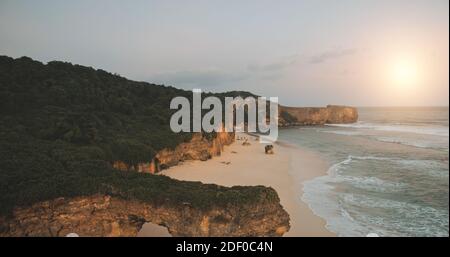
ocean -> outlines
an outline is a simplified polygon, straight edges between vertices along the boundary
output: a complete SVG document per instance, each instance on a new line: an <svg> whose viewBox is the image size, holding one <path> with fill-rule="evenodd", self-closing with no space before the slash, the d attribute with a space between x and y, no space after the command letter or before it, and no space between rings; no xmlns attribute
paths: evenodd
<svg viewBox="0 0 450 257"><path fill-rule="evenodd" d="M359 108L359 122L352 124L332 124L321 126L287 128L280 131L279 139L316 152L329 162L328 175L316 178L298 186L304 186L304 195L299 197L306 201L314 213L326 220L328 229L342 236L365 236L372 232L382 236L449 236L449 107L432 107L422 108L403 107L401 108ZM302 167L294 167L291 172L302 172Z"/></svg>

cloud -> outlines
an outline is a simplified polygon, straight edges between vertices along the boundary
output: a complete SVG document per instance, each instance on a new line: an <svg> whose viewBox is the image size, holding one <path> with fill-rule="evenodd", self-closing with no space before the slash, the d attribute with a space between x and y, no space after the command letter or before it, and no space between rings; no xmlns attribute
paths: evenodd
<svg viewBox="0 0 450 257"><path fill-rule="evenodd" d="M310 57L309 62L311 64L317 64L325 62L332 59L335 59L347 56L353 55L357 53L357 49L353 48L348 48L350 49L336 50L332 50L326 51Z"/></svg>
<svg viewBox="0 0 450 257"><path fill-rule="evenodd" d="M155 83L170 85L186 88L210 88L219 87L222 85L227 85L247 80L255 79L261 81L269 81L273 82L283 77L286 70L296 65L313 64L319 64L334 59L357 54L357 48L348 48L346 49L340 49L324 51L318 54L310 56L295 54L279 58L271 62L249 64L246 69L223 69L211 68L191 70L184 70L165 72L151 76L148 81ZM349 72L347 70L341 74L344 75Z"/></svg>
<svg viewBox="0 0 450 257"><path fill-rule="evenodd" d="M217 69L205 69L203 70L186 70L180 71L168 72L157 74L151 77L149 80L155 83L170 84L177 86L206 87L214 87L220 85L224 83L241 81L246 79L250 76L245 72L236 72L228 71Z"/></svg>
<svg viewBox="0 0 450 257"><path fill-rule="evenodd" d="M249 79L256 78L273 81L282 77L282 71L295 64L298 58L297 55L292 55L281 58L275 62L260 64L252 64L247 66L247 69L235 70L228 70L211 68L192 70L185 70L166 72L153 75L147 80L156 83L178 86L187 88L188 87L193 88L197 87L204 88L210 88L219 86L224 84L238 82Z"/></svg>
<svg viewBox="0 0 450 257"><path fill-rule="evenodd" d="M291 56L287 56L276 62L269 63L263 64L254 64L248 65L248 70L252 72L274 72L283 70L295 64L296 64L298 57L297 55L293 55Z"/></svg>

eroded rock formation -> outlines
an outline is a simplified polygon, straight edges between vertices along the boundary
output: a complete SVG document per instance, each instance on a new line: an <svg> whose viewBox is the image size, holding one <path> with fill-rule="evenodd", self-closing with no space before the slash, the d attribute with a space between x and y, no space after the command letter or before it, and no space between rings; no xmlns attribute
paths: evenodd
<svg viewBox="0 0 450 257"><path fill-rule="evenodd" d="M279 106L279 125L282 126L305 125L318 125L329 124L352 123L356 122L358 119L358 112L356 108L352 107L344 106L329 105L326 107L291 107Z"/></svg>
<svg viewBox="0 0 450 257"><path fill-rule="evenodd" d="M266 199L243 206L229 206L225 208L219 208L212 206L205 210L191 207L189 203L176 206L151 204L133 200L125 200L105 195L95 195L89 197L61 198L36 204L28 208L22 208L16 209L10 218L0 217L0 236L64 236L70 233L76 233L81 236L135 236L145 222L150 222L167 227L170 234L174 236L280 236L289 230L289 216L279 203L279 199L275 201Z"/></svg>
<svg viewBox="0 0 450 257"><path fill-rule="evenodd" d="M224 146L234 142L235 134L233 133L219 132L216 137L210 140L206 138L200 133L196 133L189 142L179 144L175 149L164 149L157 153L155 157L150 163L140 163L136 165L130 165L118 160L112 164L114 168L125 171L134 171L154 174L165 168L177 165L181 162L187 160L200 160L205 161L215 156L219 156L223 150Z"/></svg>
<svg viewBox="0 0 450 257"><path fill-rule="evenodd" d="M265 154L274 154L273 145L266 145L265 148Z"/></svg>

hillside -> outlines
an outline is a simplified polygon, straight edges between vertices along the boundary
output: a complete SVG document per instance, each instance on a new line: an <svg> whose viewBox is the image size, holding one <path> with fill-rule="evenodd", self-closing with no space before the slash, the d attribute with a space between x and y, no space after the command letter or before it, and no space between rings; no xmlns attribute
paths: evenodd
<svg viewBox="0 0 450 257"><path fill-rule="evenodd" d="M131 81L117 75L87 67L60 62L51 62L45 65L26 57L15 59L2 56L0 63L0 216L11 217L13 209L26 207L62 197L68 198L98 195L108 195L119 199L137 201L154 206L175 207L188 203L190 207L198 211L228 207L233 207L237 210L247 204L277 204L282 212L276 192L272 189L264 187L225 187L173 180L167 177L135 172L125 172L113 169L112 162L119 160L130 165L150 161L159 150L171 149L183 142L188 142L194 135L189 133L175 134L168 127L171 111L168 107L172 97L181 95L191 97L191 92L163 86ZM1 232L8 234L16 223L13 216L11 222L3 221L0 227ZM204 135L206 141L215 137Z"/></svg>

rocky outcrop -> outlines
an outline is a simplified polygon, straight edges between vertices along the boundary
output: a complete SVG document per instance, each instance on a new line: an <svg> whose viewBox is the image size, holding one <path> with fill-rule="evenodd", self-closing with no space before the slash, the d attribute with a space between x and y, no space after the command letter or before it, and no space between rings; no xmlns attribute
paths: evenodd
<svg viewBox="0 0 450 257"><path fill-rule="evenodd" d="M145 222L150 222L167 227L170 234L174 236L280 236L289 230L289 217L279 203L279 199L275 201L264 200L243 206L229 206L225 208L217 208L213 206L205 210L191 207L189 203L176 206L156 205L133 200L125 200L105 195L96 195L88 197L61 198L36 204L28 208L16 209L11 217L0 217L0 236L64 236L70 233L76 233L81 236L135 236Z"/></svg>
<svg viewBox="0 0 450 257"><path fill-rule="evenodd" d="M328 113L328 117L326 123L329 124L339 124L343 123L344 124L357 122L358 118L358 112L356 108L355 107L341 106L332 105L328 105L327 107Z"/></svg>
<svg viewBox="0 0 450 257"><path fill-rule="evenodd" d="M266 145L265 148L265 154L274 154L273 145Z"/></svg>
<svg viewBox="0 0 450 257"><path fill-rule="evenodd" d="M291 107L279 106L279 126L284 127L284 126L307 125L339 124L342 123L355 123L358 119L358 112L356 108L352 107L344 106L329 105L326 107Z"/></svg>
<svg viewBox="0 0 450 257"><path fill-rule="evenodd" d="M197 200L179 201L177 197L173 198L142 198L129 197L129 195L121 196L120 192L110 195L99 194L88 196L58 198L53 200L36 203L28 207L17 207L7 216L0 216L0 236L65 236L72 233L82 236L136 236L144 223L149 222L166 227L172 236L281 236L290 229L289 216L281 205L277 193L271 188L259 186L255 187L234 187L230 188L214 185L207 185L198 183L199 194L202 188L216 200L199 205ZM119 169L153 173L163 168L175 165L182 161L190 159L206 160L216 155L220 155L224 146L234 141L234 133L217 133L216 137L210 138L201 134L195 134L190 141L179 145L173 150L164 149L157 154L151 163L131 167L122 162L117 162L113 165ZM188 190L193 188L185 185L180 185Z"/></svg>
<svg viewBox="0 0 450 257"><path fill-rule="evenodd" d="M218 132L214 138L210 139L206 138L202 133L195 133L189 142L179 144L175 149L164 149L158 152L150 163L141 163L134 165L127 164L122 161L116 161L112 164L114 168L125 171L134 171L154 174L169 167L177 165L181 162L187 160L200 160L205 161L215 156L219 156L223 150L224 146L234 142L235 133Z"/></svg>

